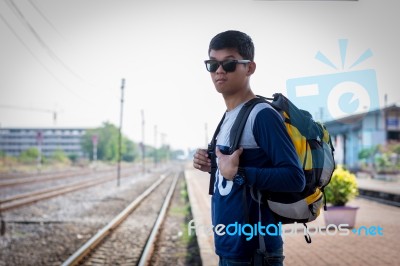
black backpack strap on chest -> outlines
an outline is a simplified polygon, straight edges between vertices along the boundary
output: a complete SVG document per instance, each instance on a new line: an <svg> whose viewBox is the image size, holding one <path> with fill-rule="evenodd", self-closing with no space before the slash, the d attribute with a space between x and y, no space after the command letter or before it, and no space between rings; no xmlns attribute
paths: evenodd
<svg viewBox="0 0 400 266"><path fill-rule="evenodd" d="M239 142L240 142L247 119L250 113L256 104L264 102L268 102L262 98L253 98L244 104L244 105L239 112L239 113L234 123L230 132L230 154L231 154L236 150L239 148Z"/></svg>
<svg viewBox="0 0 400 266"><path fill-rule="evenodd" d="M256 104L263 102L268 102L263 98L258 97L246 102L239 112L237 117L230 132L230 154L237 150L243 131L245 125L248 117L251 111ZM211 167L209 189L209 195L213 195L214 191L214 185L216 178L216 173L217 167L215 151L216 145L216 140L222 125L225 118L225 113L224 115L219 123L211 141L208 147L208 155L211 160Z"/></svg>
<svg viewBox="0 0 400 266"><path fill-rule="evenodd" d="M225 118L225 113L219 123L210 143L207 150L208 156L211 161L210 181L209 186L209 195L213 195L214 191L214 188L215 178L217 167L215 150L216 144L216 139L222 125Z"/></svg>

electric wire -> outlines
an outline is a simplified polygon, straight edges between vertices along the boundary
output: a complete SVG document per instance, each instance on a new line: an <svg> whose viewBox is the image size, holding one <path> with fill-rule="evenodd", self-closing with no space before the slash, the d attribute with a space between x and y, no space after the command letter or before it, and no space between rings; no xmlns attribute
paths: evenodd
<svg viewBox="0 0 400 266"><path fill-rule="evenodd" d="M65 39L58 29L55 26L47 17L42 11L38 4L39 3L36 3L32 0L28 0L28 1L30 4L37 12L48 24L54 31L64 39Z"/></svg>
<svg viewBox="0 0 400 266"><path fill-rule="evenodd" d="M46 43L31 24L26 18L22 12L15 3L14 0L6 0L6 3L14 14L15 14L22 23L33 35L39 43L51 58L56 62L62 65L65 69L82 82L94 88L95 88L99 87L92 84L87 82L87 81L74 71L59 57L57 55ZM34 7L38 12L42 14L42 13L37 7ZM51 21L46 18L45 18L48 23L52 25ZM78 96L82 99L87 102L88 100ZM35 4L29 0L32 5L35 6Z"/></svg>
<svg viewBox="0 0 400 266"><path fill-rule="evenodd" d="M59 112L60 111L47 109L42 108L38 108L26 107L13 105L5 104L0 104L0 108L16 109L30 111L37 111L51 113Z"/></svg>
<svg viewBox="0 0 400 266"><path fill-rule="evenodd" d="M9 8L16 16L22 23L33 35L42 47L52 59L60 64L73 75L84 83L88 83L85 80L65 64L46 43L43 39L27 19L19 8L13 0L6 0L5 2ZM60 85L71 93L75 96L86 102L90 102L88 100L82 97L76 93L72 90L65 84L44 64L35 54L7 21L4 16L0 14L1 18L6 25L13 34L21 43L40 65L53 77ZM46 21L55 30L59 33L54 26L54 25L40 10L36 4L32 1L28 0L35 9ZM88 84L93 87L97 87L92 84Z"/></svg>
<svg viewBox="0 0 400 266"><path fill-rule="evenodd" d="M55 52L49 47L40 35L24 15L18 7L13 0L6 0L6 4L9 6L12 11L18 18L22 23L32 34L38 42L47 53L53 60L61 65L70 73L78 79L82 81L84 81L84 79L70 68L63 60L59 58Z"/></svg>
<svg viewBox="0 0 400 266"><path fill-rule="evenodd" d="M65 42L66 38L61 33L47 17L42 11L42 9L39 4L36 1L32 0L28 0L31 5L37 12L50 26ZM94 88L98 88L98 85L96 85L90 82L86 82L88 85ZM109 89L108 87L104 87L105 89ZM83 78L80 80L84 81Z"/></svg>
<svg viewBox="0 0 400 266"><path fill-rule="evenodd" d="M42 66L44 70L54 78L62 87L75 96L86 102L87 102L87 100L83 98L72 90L66 85L49 69L35 54L24 41L16 32L1 13L0 14L0 18L12 33L27 50L36 61Z"/></svg>

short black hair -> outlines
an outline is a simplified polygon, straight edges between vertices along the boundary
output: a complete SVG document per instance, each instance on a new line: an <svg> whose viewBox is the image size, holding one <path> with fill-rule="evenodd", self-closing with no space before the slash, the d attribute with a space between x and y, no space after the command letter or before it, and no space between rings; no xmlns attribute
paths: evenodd
<svg viewBox="0 0 400 266"><path fill-rule="evenodd" d="M245 59L249 60L254 61L254 45L252 40L250 36L242 32L234 30L229 30L218 34L210 41L208 53L209 55L211 50L219 50L227 48L232 48L236 49L241 56Z"/></svg>

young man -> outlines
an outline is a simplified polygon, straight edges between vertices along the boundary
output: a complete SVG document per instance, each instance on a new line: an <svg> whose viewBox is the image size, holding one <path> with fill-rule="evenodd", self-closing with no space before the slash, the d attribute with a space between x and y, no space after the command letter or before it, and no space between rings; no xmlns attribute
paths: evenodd
<svg viewBox="0 0 400 266"><path fill-rule="evenodd" d="M212 222L214 226L221 225L226 229L228 225L253 225L259 222L259 205L251 196L251 188L267 190L273 192L287 192L302 191L305 185L305 178L292 142L288 135L281 117L279 113L266 103L257 104L251 112L247 120L240 142L240 148L229 155L229 138L230 130L242 106L248 101L256 97L250 87L250 78L257 68L254 59L254 46L252 40L247 34L237 31L226 31L217 35L211 40L208 51L209 59L205 63L215 87L224 99L227 109L224 120L217 138L215 153L217 157L217 169L212 200ZM220 258L220 265L256 265L256 252L260 247L258 235L250 238L243 234L235 234L214 230L215 247L216 253ZM265 265L283 265L283 244L281 236L277 232L264 235L265 249ZM211 172L211 160L208 156L207 150L198 149L193 160L193 166L197 169L207 172ZM261 219L264 226L277 223L266 205L261 205Z"/></svg>

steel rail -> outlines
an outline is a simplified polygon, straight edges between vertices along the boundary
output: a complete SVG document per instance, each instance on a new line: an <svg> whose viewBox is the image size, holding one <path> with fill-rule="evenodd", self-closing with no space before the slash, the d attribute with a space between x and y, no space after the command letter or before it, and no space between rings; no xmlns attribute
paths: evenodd
<svg viewBox="0 0 400 266"><path fill-rule="evenodd" d="M138 197L132 202L120 213L104 227L100 230L90 239L73 254L62 264L62 266L77 265L81 262L83 258L96 248L99 243L107 236L127 218L133 210L135 210L144 199L150 195L152 191L158 187L166 178L166 175L161 175L159 180L152 185Z"/></svg>
<svg viewBox="0 0 400 266"><path fill-rule="evenodd" d="M47 176L35 176L20 178L17 180L10 180L0 181L0 188L16 186L26 184L40 182L44 181L43 182L60 179L66 178L83 175L91 174L91 172L87 171L83 171L79 173L76 172L67 174L45 175Z"/></svg>
<svg viewBox="0 0 400 266"><path fill-rule="evenodd" d="M9 210L37 202L38 201L47 199L78 190L97 185L114 180L116 178L113 176L104 177L99 179L93 179L74 184L67 186L58 187L39 191L17 195L6 199L0 200L0 212ZM123 175L125 177L129 175L127 173Z"/></svg>
<svg viewBox="0 0 400 266"><path fill-rule="evenodd" d="M175 188L180 175L180 173L177 173L171 185L167 195L160 212L154 225L141 256L140 259L139 263L137 265L141 266L145 266L149 264L151 257L153 253L156 240L161 226L164 221L166 213L169 207Z"/></svg>
<svg viewBox="0 0 400 266"><path fill-rule="evenodd" d="M9 187L27 184L31 183L44 182L61 179L74 177L85 176L92 174L100 173L104 173L116 171L116 169L111 168L108 169L103 169L95 171L89 171L85 169L84 171L80 172L74 172L65 174L59 173L54 175L48 174L44 176L40 176L28 177L18 178L18 180L14 180L10 179L6 180L1 180L0 183L0 188ZM132 166L127 168L123 169L123 171L129 170L130 169L138 167L136 166Z"/></svg>

